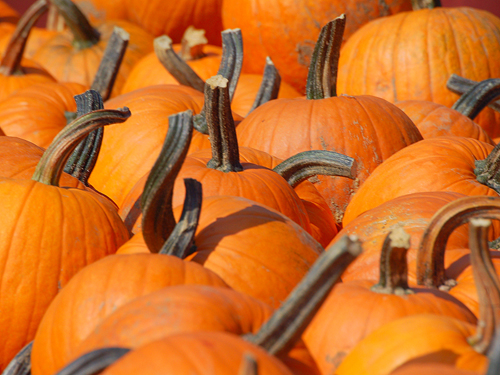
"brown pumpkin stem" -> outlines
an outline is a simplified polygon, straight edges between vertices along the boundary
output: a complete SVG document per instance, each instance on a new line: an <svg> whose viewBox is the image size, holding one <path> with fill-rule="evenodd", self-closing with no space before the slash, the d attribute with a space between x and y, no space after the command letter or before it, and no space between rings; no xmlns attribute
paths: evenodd
<svg viewBox="0 0 500 375"><path fill-rule="evenodd" d="M33 341L32 341L21 349L18 353L12 360L2 373L2 375L31 375L31 356Z"/></svg>
<svg viewBox="0 0 500 375"><path fill-rule="evenodd" d="M282 305L260 329L256 334L245 335L246 340L263 348L272 355L279 356L286 355L295 344L326 298L333 285L338 281L343 271L362 251L360 241L354 236L344 236L327 250L318 258L305 277L294 289Z"/></svg>
<svg viewBox="0 0 500 375"><path fill-rule="evenodd" d="M346 16L343 14L328 23L322 28L314 49L312 56L307 79L306 92L307 99L322 99L337 96L336 90L338 67L338 63L340 55L340 50L346 22Z"/></svg>
<svg viewBox="0 0 500 375"><path fill-rule="evenodd" d="M78 118L64 128L54 139L51 144L44 153L37 166L32 179L36 181L51 185L57 186L59 181L60 176L69 157L78 144L92 131L102 126L124 122L131 114L128 108L116 110L98 110L82 116Z"/></svg>
<svg viewBox="0 0 500 375"><path fill-rule="evenodd" d="M488 231L492 221L485 219L471 219L469 223L469 246L471 250L471 261L474 279L479 300L479 311L478 328L475 335L468 338L468 342L473 346L476 351L483 354L486 353L491 346L495 331L500 325L500 283L491 259L491 256L488 245Z"/></svg>
<svg viewBox="0 0 500 375"><path fill-rule="evenodd" d="M147 180L141 197L142 221L142 228L144 239L149 249L153 253L157 253L161 251L166 241L174 230L176 223L172 209L172 201L174 181L183 163L188 150L193 130L192 121L192 111L186 111L169 117L169 128L161 151L159 156L151 170Z"/></svg>
<svg viewBox="0 0 500 375"><path fill-rule="evenodd" d="M488 363L489 361L488 369L486 375L496 375L500 374L500 327L497 327L495 335L490 349L488 352Z"/></svg>
<svg viewBox="0 0 500 375"><path fill-rule="evenodd" d="M23 15L19 21L15 30L10 40L0 66L0 73L6 76L9 76L15 74L23 74L21 68L21 62L29 35L33 26L37 21L48 9L47 0L38 0L29 7L29 8Z"/></svg>
<svg viewBox="0 0 500 375"><path fill-rule="evenodd" d="M411 0L412 6L412 7L414 11L424 9L432 9L437 7L441 7L441 1L439 0Z"/></svg>
<svg viewBox="0 0 500 375"><path fill-rule="evenodd" d="M50 4L49 7L47 17L46 27L48 30L57 31L63 31L65 26L64 22L64 18L59 14L56 7L52 4Z"/></svg>
<svg viewBox="0 0 500 375"><path fill-rule="evenodd" d="M401 295L414 293L409 287L407 280L408 269L407 266L407 253L410 247L410 235L401 228L396 228L387 235L382 246L380 261L380 276L378 284L375 285L370 289L375 292L381 293Z"/></svg>
<svg viewBox="0 0 500 375"><path fill-rule="evenodd" d="M465 92L454 104L451 108L458 111L471 119L473 119L488 105L500 97L500 79L486 79L474 85Z"/></svg>
<svg viewBox="0 0 500 375"><path fill-rule="evenodd" d="M223 51L220 66L217 75L220 75L228 80L229 103L233 98L242 68L243 58L243 44L241 30L237 29L231 30L229 29L222 32L222 43ZM204 134L209 134L206 116L206 105L204 105L202 111L194 117L194 126L196 130ZM205 104L207 100L205 97Z"/></svg>
<svg viewBox="0 0 500 375"><path fill-rule="evenodd" d="M196 251L196 247L194 243L195 232L198 226L203 198L202 193L202 186L200 182L194 179L184 179L186 194L181 215L179 221L159 252L162 254L172 255L182 259L184 259Z"/></svg>
<svg viewBox="0 0 500 375"><path fill-rule="evenodd" d="M449 90L459 95L463 95L479 82L465 78L455 74L452 74L448 80L446 85ZM500 112L500 100L496 100L498 101L493 101L488 104L489 107L495 110Z"/></svg>
<svg viewBox="0 0 500 375"><path fill-rule="evenodd" d="M209 136L212 152L212 158L207 164L208 168L216 169L225 172L237 172L243 170L239 158L239 151L234 120L231 114L228 86L228 80L221 75L217 75L207 80L205 87L205 99L206 119L209 132Z"/></svg>
<svg viewBox="0 0 500 375"><path fill-rule="evenodd" d="M500 145L497 145L484 160L476 160L474 172L476 176L477 181L493 189L500 194Z"/></svg>
<svg viewBox="0 0 500 375"><path fill-rule="evenodd" d="M432 288L448 289L457 283L453 280L446 280L445 271L444 257L446 245L448 238L457 227L468 222L470 218L477 217L500 220L500 197L473 196L456 199L449 203L436 212L426 228L421 241L417 255L417 284Z"/></svg>
<svg viewBox="0 0 500 375"><path fill-rule="evenodd" d="M97 349L81 356L68 364L54 375L90 375L99 373L117 361L131 350L127 348L113 347L108 347L110 348Z"/></svg>
<svg viewBox="0 0 500 375"><path fill-rule="evenodd" d="M355 160L348 156L331 151L323 150L313 150L299 153L285 160L272 169L282 176L292 187L296 187L300 183L305 180L316 175L339 176L346 177L352 179L356 178L357 170L357 165Z"/></svg>
<svg viewBox="0 0 500 375"><path fill-rule="evenodd" d="M200 59L206 56L203 50L204 46L209 42L205 36L205 30L201 29L197 29L192 26L189 26L183 35L181 42L181 49L180 54L181 58L185 61L195 60Z"/></svg>
<svg viewBox="0 0 500 375"><path fill-rule="evenodd" d="M279 92L281 81L281 77L277 69L269 56L266 59L266 64L263 76L260 87L252 106L247 114L247 116L254 110L261 105L269 101L277 98Z"/></svg>
<svg viewBox="0 0 500 375"><path fill-rule="evenodd" d="M252 353L244 353L242 363L238 372L238 375L258 375L258 363L255 357Z"/></svg>
<svg viewBox="0 0 500 375"><path fill-rule="evenodd" d="M58 13L63 17L66 24L73 34L73 45L79 50L88 48L96 44L100 41L100 33L95 29L92 26L88 20L78 7L70 0L47 0L57 8Z"/></svg>
<svg viewBox="0 0 500 375"><path fill-rule="evenodd" d="M202 92L204 88L204 82L197 74L182 58L177 55L173 49L173 42L168 36L164 35L154 39L154 50L160 62L175 79L182 85L188 86Z"/></svg>

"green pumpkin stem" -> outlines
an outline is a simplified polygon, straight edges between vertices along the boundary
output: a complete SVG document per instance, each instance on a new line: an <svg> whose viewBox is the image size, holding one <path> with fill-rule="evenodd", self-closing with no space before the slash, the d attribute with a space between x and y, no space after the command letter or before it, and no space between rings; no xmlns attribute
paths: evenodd
<svg viewBox="0 0 500 375"><path fill-rule="evenodd" d="M55 375L73 375L94 374L98 374L131 351L132 349L116 347L109 347L91 351L79 357L54 374Z"/></svg>
<svg viewBox="0 0 500 375"><path fill-rule="evenodd" d="M154 50L160 62L171 75L182 85L191 87L203 93L204 86L204 82L197 74L182 58L177 55L173 49L173 42L168 36L164 35L154 39Z"/></svg>
<svg viewBox="0 0 500 375"><path fill-rule="evenodd" d="M500 79L486 79L472 86L455 102L452 108L458 111L471 119L473 119L487 106L500 96Z"/></svg>
<svg viewBox="0 0 500 375"><path fill-rule="evenodd" d="M455 74L452 74L448 80L446 85L449 90L459 95L463 95L468 91L474 86L478 84L478 82L465 78ZM488 106L493 109L500 112L500 100L493 101L489 103L488 102Z"/></svg>
<svg viewBox="0 0 500 375"><path fill-rule="evenodd" d="M92 26L88 20L78 7L70 0L47 0L56 7L58 12L64 19L66 24L73 34L73 45L79 50L85 49L97 44L100 40L100 33L95 29Z"/></svg>
<svg viewBox="0 0 500 375"><path fill-rule="evenodd" d="M473 196L456 199L449 203L436 212L425 230L420 243L417 255L417 284L432 288L436 288L448 290L456 284L455 280L447 280L445 273L445 265L444 260L446 245L448 238L457 227L468 222L469 218L478 217L500 220L500 197Z"/></svg>
<svg viewBox="0 0 500 375"><path fill-rule="evenodd" d="M277 98L280 88L281 81L281 77L277 69L269 56L266 59L266 63L263 76L260 87L252 106L247 114L247 116L254 110L261 105L269 101Z"/></svg>
<svg viewBox="0 0 500 375"><path fill-rule="evenodd" d="M361 243L355 237L344 236L319 257L301 282L297 285L283 304L260 329L256 334L245 335L245 340L260 346L270 354L279 357L287 354L295 344L326 298L329 292L347 266L362 252Z"/></svg>
<svg viewBox="0 0 500 375"><path fill-rule="evenodd" d="M336 90L338 67L338 63L340 55L340 50L346 22L346 16L343 14L328 23L322 28L313 52L309 69L306 87L306 95L307 99L322 99L337 96Z"/></svg>
<svg viewBox="0 0 500 375"><path fill-rule="evenodd" d="M356 178L357 168L356 161L352 158L332 151L322 150L312 150L299 153L285 160L272 169L277 173L281 175L294 189L298 184L307 179L316 175L339 176L346 177L352 179Z"/></svg>
<svg viewBox="0 0 500 375"><path fill-rule="evenodd" d="M141 198L142 220L142 228L144 239L149 249L153 253L157 253L161 251L166 241L174 230L176 223L172 209L172 201L174 181L183 163L188 150L193 130L192 121L192 115L191 111L186 111L181 113L169 116L169 128L161 151L159 156L151 170L146 182Z"/></svg>
<svg viewBox="0 0 500 375"><path fill-rule="evenodd" d="M220 66L217 75L220 75L228 80L229 103L233 98L242 68L243 58L243 43L241 31L240 29L229 30L229 29L222 32L222 43L223 51ZM204 106L201 112L194 117L194 126L196 130L204 134L208 134L208 129L206 117L206 106Z"/></svg>
<svg viewBox="0 0 500 375"><path fill-rule="evenodd" d="M69 157L78 144L92 131L102 126L124 122L131 114L127 108L116 110L98 110L82 116L78 118L64 128L54 139L51 144L44 153L37 166L32 179L36 181L51 185L58 186L60 176Z"/></svg>
<svg viewBox="0 0 500 375"><path fill-rule="evenodd" d="M242 363L241 364L238 373L238 375L258 375L258 363L255 357L252 353L248 352L243 355Z"/></svg>
<svg viewBox="0 0 500 375"><path fill-rule="evenodd" d="M209 42L205 36L205 30L201 29L197 29L192 26L189 26L184 33L181 42L181 46L180 57L185 61L195 60L200 59L207 56L204 52L204 47Z"/></svg>
<svg viewBox="0 0 500 375"><path fill-rule="evenodd" d="M28 38L33 26L42 15L47 12L48 9L47 0L36 0L23 15L19 21L15 30L7 46L5 54L0 64L0 74L7 76L15 74L22 74L21 67L21 63Z"/></svg>
<svg viewBox="0 0 500 375"><path fill-rule="evenodd" d="M212 152L212 158L207 164L208 168L216 169L225 172L237 172L243 170L239 158L239 151L234 120L231 112L228 85L228 80L221 75L217 75L207 80L205 87L205 98L206 120L208 128Z"/></svg>
<svg viewBox="0 0 500 375"><path fill-rule="evenodd" d="M441 1L439 0L411 0L412 6L413 11L424 9L432 9L437 7L441 7Z"/></svg>
<svg viewBox="0 0 500 375"><path fill-rule="evenodd" d="M2 373L2 375L31 375L31 356L33 341L30 342L18 352L18 353L11 361Z"/></svg>
<svg viewBox="0 0 500 375"><path fill-rule="evenodd" d="M495 191L500 194L500 145L496 145L494 149L489 154L486 159L482 160L476 160L474 172L476 176L476 180L481 183L489 187Z"/></svg>
<svg viewBox="0 0 500 375"><path fill-rule="evenodd" d="M479 300L479 311L478 328L475 335L468 338L468 341L478 353L485 354L491 346L495 332L500 326L500 283L491 259L491 255L488 245L488 231L492 221L485 219L471 219L469 223L469 246L471 250L471 261L474 279Z"/></svg>
<svg viewBox="0 0 500 375"><path fill-rule="evenodd" d="M380 261L380 275L379 282L370 289L375 292L400 295L414 293L409 287L407 280L408 269L407 266L407 253L410 247L410 235L405 232L403 228L396 228L387 235L382 246Z"/></svg>

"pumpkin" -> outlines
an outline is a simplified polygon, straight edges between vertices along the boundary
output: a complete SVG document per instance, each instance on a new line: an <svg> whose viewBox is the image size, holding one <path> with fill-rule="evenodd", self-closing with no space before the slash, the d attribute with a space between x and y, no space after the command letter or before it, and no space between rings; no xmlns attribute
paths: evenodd
<svg viewBox="0 0 500 375"><path fill-rule="evenodd" d="M19 16L18 12L12 8L9 4L4 1L0 1L0 23L17 23Z"/></svg>

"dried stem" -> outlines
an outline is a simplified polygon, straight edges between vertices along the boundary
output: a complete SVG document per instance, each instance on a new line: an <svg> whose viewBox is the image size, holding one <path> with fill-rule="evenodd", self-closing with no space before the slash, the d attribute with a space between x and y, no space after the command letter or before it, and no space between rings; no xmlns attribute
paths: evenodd
<svg viewBox="0 0 500 375"><path fill-rule="evenodd" d="M266 64L261 84L257 93L256 97L252 106L247 114L247 116L254 110L261 105L269 101L277 98L279 92L281 81L281 77L277 69L272 61L270 57L266 57Z"/></svg>
<svg viewBox="0 0 500 375"><path fill-rule="evenodd" d="M452 74L447 82L447 88L451 91L459 95L463 95L479 82L477 82L454 74ZM500 100L496 100L498 101L493 101L488 104L489 107L495 110L500 112Z"/></svg>

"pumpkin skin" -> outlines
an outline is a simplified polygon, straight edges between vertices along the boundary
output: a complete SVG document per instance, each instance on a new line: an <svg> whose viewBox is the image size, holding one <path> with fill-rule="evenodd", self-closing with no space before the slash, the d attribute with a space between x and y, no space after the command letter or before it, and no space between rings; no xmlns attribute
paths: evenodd
<svg viewBox="0 0 500 375"><path fill-rule="evenodd" d="M473 375L478 373L473 371L463 370L457 369L452 366L448 365L432 363L433 364L425 363L414 363L405 365L397 369L389 375L419 375L423 374L430 375Z"/></svg>
<svg viewBox="0 0 500 375"><path fill-rule="evenodd" d="M41 322L34 340L31 358L33 375L53 374L71 358L76 347L95 329L98 324L115 310L134 299L172 285L189 284L198 284L225 287L225 283L214 273L192 262L186 262L172 256L157 254L136 254L132 255L115 255L106 257L84 268L73 277L52 302ZM128 244L129 240L119 250Z"/></svg>
<svg viewBox="0 0 500 375"><path fill-rule="evenodd" d="M402 150L395 154L387 160L365 181L351 201L345 212L343 224L346 225L362 213L387 201L402 195L418 192L433 191L452 191L468 195L478 195L499 196L494 190L478 182L474 173L475 161L485 159L492 150L493 146L470 138L454 137L439 137L421 141Z"/></svg>
<svg viewBox="0 0 500 375"><path fill-rule="evenodd" d="M328 22L343 13L347 14L349 18L346 28L345 40L362 25L375 18L384 16L411 9L411 1L401 0L386 1L382 4L377 1L349 2L337 1L281 0L240 0L236 1L224 1L222 9L222 16L224 28L241 28L245 50L252 58L244 60L243 72L254 73L260 73L262 69L261 62L265 60L265 56L270 56L278 69L284 81L289 82L300 94L304 92L309 63L320 28Z"/></svg>
<svg viewBox="0 0 500 375"><path fill-rule="evenodd" d="M500 76L500 19L489 12L466 7L454 8L437 8L406 12L375 20L360 28L344 45L339 62L338 92L353 95L369 94L381 97L391 102L407 100L425 100L451 107L459 96L446 89L446 82L452 73L477 81ZM492 138L500 135L500 115L487 107L475 120Z"/></svg>
<svg viewBox="0 0 500 375"><path fill-rule="evenodd" d="M325 150L334 151L354 158L358 164L356 181L337 177L319 176L315 186L328 203L336 219L340 222L345 208L359 185L363 184L366 179L375 168L395 152L423 138L418 130L409 118L399 109L385 100L370 96L351 97L347 95L322 99L313 100L297 99L277 99L264 104L256 109L237 126L238 141L241 146L251 147L284 159L303 151L314 150Z"/></svg>
<svg viewBox="0 0 500 375"><path fill-rule="evenodd" d="M224 375L232 375L238 373L244 355L250 353L257 361L259 375L292 375L291 371L276 358L268 354L262 349L234 335L220 332L198 332L174 335L143 346L129 353L104 371L102 375L125 374L159 374Z"/></svg>
<svg viewBox="0 0 500 375"><path fill-rule="evenodd" d="M0 23L9 23L16 24L19 19L19 15L18 12L13 9L10 5L3 1L0 1Z"/></svg>

